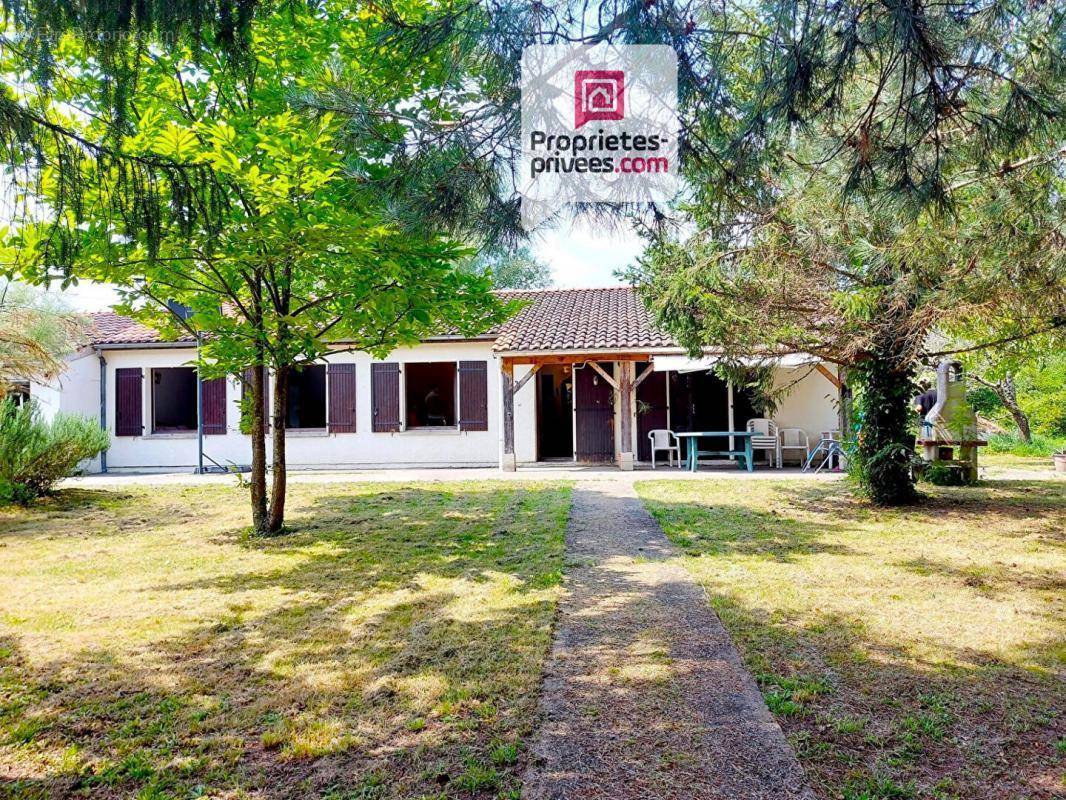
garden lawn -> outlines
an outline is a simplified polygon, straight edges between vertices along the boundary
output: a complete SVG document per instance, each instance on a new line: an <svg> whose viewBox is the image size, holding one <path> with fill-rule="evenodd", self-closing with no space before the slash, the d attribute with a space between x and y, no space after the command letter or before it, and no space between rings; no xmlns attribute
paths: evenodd
<svg viewBox="0 0 1066 800"><path fill-rule="evenodd" d="M297 484L290 487L290 535L264 540L247 536L248 493L230 486L104 491L66 490L37 508L0 511L0 797L273 798L516 797L560 585L570 487L550 484L498 484L352 485Z"/></svg>
<svg viewBox="0 0 1066 800"><path fill-rule="evenodd" d="M702 584L800 757L820 798L867 800L914 798L1062 798L1066 760L1064 673L1066 610L1066 485L1060 481L996 482L973 488L931 490L923 506L882 511L850 497L846 483L722 481L638 483L639 494L682 554L683 563Z"/></svg>
<svg viewBox="0 0 1066 800"><path fill-rule="evenodd" d="M1050 455L1033 456L1029 455L1020 455L1008 452L991 452L986 449L982 449L979 454L979 466L996 471L1002 469L1023 470L1042 473L1041 477L1055 477L1054 465Z"/></svg>

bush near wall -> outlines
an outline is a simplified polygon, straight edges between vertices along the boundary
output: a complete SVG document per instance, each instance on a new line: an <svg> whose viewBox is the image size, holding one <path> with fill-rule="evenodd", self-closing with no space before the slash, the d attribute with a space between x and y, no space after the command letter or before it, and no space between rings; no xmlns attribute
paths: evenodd
<svg viewBox="0 0 1066 800"><path fill-rule="evenodd" d="M82 416L58 414L50 421L44 420L36 403L30 402L19 406L9 398L0 402L0 502L16 502L24 505L49 492L60 479L74 474L80 462L95 457L109 445L109 436L95 420Z"/></svg>

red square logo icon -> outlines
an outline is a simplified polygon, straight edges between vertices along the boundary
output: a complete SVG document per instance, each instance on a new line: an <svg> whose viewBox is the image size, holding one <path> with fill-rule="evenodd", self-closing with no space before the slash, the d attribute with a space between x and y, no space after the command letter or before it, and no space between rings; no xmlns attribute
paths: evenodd
<svg viewBox="0 0 1066 800"><path fill-rule="evenodd" d="M575 119L575 130L590 121L597 120L615 121L624 119L625 109L624 72L619 70L577 70L574 75Z"/></svg>

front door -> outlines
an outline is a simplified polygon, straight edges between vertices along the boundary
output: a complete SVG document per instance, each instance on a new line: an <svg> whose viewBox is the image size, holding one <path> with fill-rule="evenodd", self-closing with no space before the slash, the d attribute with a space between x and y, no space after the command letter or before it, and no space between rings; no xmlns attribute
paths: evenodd
<svg viewBox="0 0 1066 800"><path fill-rule="evenodd" d="M651 461L649 433L653 430L668 428L669 412L667 398L667 372L652 372L641 382L636 391L637 419L637 453L639 461ZM646 365L637 364L637 374L641 374Z"/></svg>
<svg viewBox="0 0 1066 800"><path fill-rule="evenodd" d="M612 462L615 457L614 415L613 392L612 388L603 377L588 365L575 370L575 398L577 446L576 452L577 460L589 462ZM601 365L606 373L613 376L613 363L604 361Z"/></svg>

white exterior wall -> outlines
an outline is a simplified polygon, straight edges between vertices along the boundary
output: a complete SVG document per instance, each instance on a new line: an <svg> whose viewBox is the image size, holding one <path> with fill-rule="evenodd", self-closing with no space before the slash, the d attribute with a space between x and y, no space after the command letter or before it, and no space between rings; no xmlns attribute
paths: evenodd
<svg viewBox="0 0 1066 800"><path fill-rule="evenodd" d="M479 360L487 362L488 431L418 430L375 434L371 429L371 357L362 353L330 355L327 362L356 364L356 433L330 434L324 431L288 431L287 454L290 467L301 468L409 467L414 466L496 466L502 452L500 362L493 354L491 342L428 343L395 351L385 360L402 364L409 362ZM113 440L106 457L109 471L193 470L197 463L197 438L195 433L150 434L152 412L148 369L191 365L195 350L187 347L155 348L105 350L107 383L106 423ZM811 367L778 370L777 386L794 383L774 416L780 427L802 428L815 446L821 431L838 427L837 388ZM60 411L99 419L99 360L92 350L71 359L64 375L53 386L31 385L31 394L49 417ZM132 367L144 369L142 417L146 428L145 436L115 438L115 369ZM227 434L204 436L204 455L222 464L247 465L250 461L250 438L239 431L240 381L227 380ZM528 464L537 461L536 380L530 379L514 398L516 462ZM514 376L516 383L528 374L530 366L517 366ZM631 447L636 448L636 411L634 402ZM620 425L615 424L616 452L622 452ZM99 470L99 461L85 466L88 471ZM616 422L621 403L615 392ZM746 420L734 421L742 429Z"/></svg>
<svg viewBox="0 0 1066 800"><path fill-rule="evenodd" d="M324 431L288 430L286 459L292 468L330 468L438 466L489 466L499 464L500 373L498 360L493 357L490 342L428 343L395 351L385 360L402 364L410 362L477 360L487 361L488 431L418 430L376 434L371 428L371 356L360 353L342 353L327 357L329 363L356 363L356 432L330 434ZM150 434L151 396L148 369L189 365L194 356L193 348L107 349L107 428L112 434L112 444L107 454L108 471L192 470L197 464L197 433ZM251 459L250 438L239 431L241 387L238 379L227 380L227 434L204 436L204 454L222 464L247 465ZM114 437L115 421L115 369L136 367L145 370L142 397L145 435ZM522 419L521 426L531 425L532 419ZM271 436L267 436L268 458ZM212 463L205 458L205 467Z"/></svg>
<svg viewBox="0 0 1066 800"><path fill-rule="evenodd" d="M774 381L777 386L786 386L799 379L790 389L775 413L774 419L781 428L799 428L807 432L812 450L816 446L822 431L839 429L839 393L835 385L822 374L808 366L792 369L778 369ZM785 455L786 463L798 456L798 451L790 451ZM832 365L824 365L835 374L837 369ZM737 426L744 425L743 421L737 420Z"/></svg>
<svg viewBox="0 0 1066 800"><path fill-rule="evenodd" d="M30 397L40 408L43 418L51 420L58 413L83 416L98 421L100 406L100 371L98 358L94 351L85 349L67 358L67 367L60 377L48 384L30 382ZM100 459L96 458L78 465L82 472L96 472L100 470Z"/></svg>
<svg viewBox="0 0 1066 800"><path fill-rule="evenodd" d="M537 458L537 377L533 376L514 396L514 415L515 457L518 464L535 462ZM514 368L514 380L516 384L529 373L532 367L528 365L519 365ZM497 388L500 382L497 376ZM499 389L497 389L497 399L499 396Z"/></svg>

